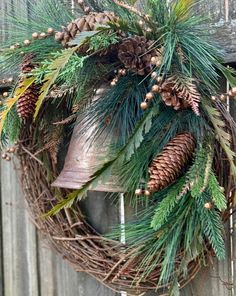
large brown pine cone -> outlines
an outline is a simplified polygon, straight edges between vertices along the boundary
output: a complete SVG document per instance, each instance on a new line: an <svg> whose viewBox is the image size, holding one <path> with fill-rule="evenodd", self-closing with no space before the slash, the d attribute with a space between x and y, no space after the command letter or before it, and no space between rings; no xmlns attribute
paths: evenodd
<svg viewBox="0 0 236 296"><path fill-rule="evenodd" d="M98 25L105 25L109 22L113 22L117 20L118 19L113 12L109 12L106 11L102 12L91 12L87 15L84 15L84 16L77 19L72 22L60 32L55 33L55 40L62 43L63 46L66 46L69 41L75 38L76 35L81 32L88 31L94 31Z"/></svg>
<svg viewBox="0 0 236 296"><path fill-rule="evenodd" d="M193 155L194 150L196 145L195 139L191 133L185 132L178 135L174 138L165 146L163 150L152 162L149 168L150 179L148 183L148 188L149 192L155 192L160 190L175 182L181 173L181 172L190 160Z"/></svg>
<svg viewBox="0 0 236 296"><path fill-rule="evenodd" d="M20 117L25 120L33 116L38 98L39 94L40 88L39 86L33 83L24 93L19 99L17 102L17 110L19 117ZM30 74L31 71L37 67L37 65L31 62L34 57L34 54L28 54L24 56L23 61L21 65L21 72L24 74ZM19 83L18 87L21 87L21 83L23 82L23 78L22 78Z"/></svg>
<svg viewBox="0 0 236 296"><path fill-rule="evenodd" d="M152 41L148 41L145 37L141 36L136 36L134 37L125 39L119 46L118 51L118 57L125 67L133 72L134 72L140 75L144 75L150 73L152 69L151 58L157 56L157 51L154 49L149 49L152 47L153 43Z"/></svg>

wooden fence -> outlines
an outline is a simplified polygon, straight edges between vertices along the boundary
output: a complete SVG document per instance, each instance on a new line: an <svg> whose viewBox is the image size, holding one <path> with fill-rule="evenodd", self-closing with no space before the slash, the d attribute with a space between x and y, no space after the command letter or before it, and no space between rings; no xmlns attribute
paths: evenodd
<svg viewBox="0 0 236 296"><path fill-rule="evenodd" d="M1 162L1 188L0 229L0 296L116 296L120 293L114 293L89 276L83 273L77 273L48 247L31 222L29 217L13 163ZM181 296L233 296L236 289L236 236L233 222L226 225L227 259L220 263L216 262L211 266L202 269L193 282L181 291ZM225 58L226 62L236 62L236 0L203 0L199 5L199 10L207 14L211 19L210 32L215 35L226 52ZM102 232L106 231L110 225L119 221L119 209L109 204L109 200L104 198L103 194L91 193L86 202L85 209L91 220ZM27 0L0 0L0 42L4 37L4 26L3 22L5 13L13 2L17 5L24 5L27 10ZM236 119L236 104L232 103L231 109ZM145 296L151 296L158 295L152 291ZM129 215L130 209L126 207L126 214Z"/></svg>

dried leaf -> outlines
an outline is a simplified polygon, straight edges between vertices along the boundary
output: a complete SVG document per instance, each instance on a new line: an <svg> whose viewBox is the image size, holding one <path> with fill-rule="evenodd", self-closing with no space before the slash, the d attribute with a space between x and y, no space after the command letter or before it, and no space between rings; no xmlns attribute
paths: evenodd
<svg viewBox="0 0 236 296"><path fill-rule="evenodd" d="M203 107L207 113L212 124L215 130L217 136L217 140L218 140L227 157L230 164L231 170L232 175L236 178L236 173L235 158L236 154L231 148L232 141L231 139L231 135L226 131L225 130L225 123L222 118L220 111L215 108L212 106L205 100Z"/></svg>

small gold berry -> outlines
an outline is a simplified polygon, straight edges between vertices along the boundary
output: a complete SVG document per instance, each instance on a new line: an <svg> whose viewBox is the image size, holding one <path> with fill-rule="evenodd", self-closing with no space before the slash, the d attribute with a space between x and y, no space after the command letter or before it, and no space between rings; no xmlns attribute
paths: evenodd
<svg viewBox="0 0 236 296"><path fill-rule="evenodd" d="M20 48L20 44L18 43L16 43L15 46L15 48Z"/></svg>
<svg viewBox="0 0 236 296"><path fill-rule="evenodd" d="M146 102L142 102L140 105L140 106L142 110L146 110L148 107L148 103Z"/></svg>
<svg viewBox="0 0 236 296"><path fill-rule="evenodd" d="M3 158L1 159L6 159L7 158L7 154L6 153L2 153L1 157Z"/></svg>
<svg viewBox="0 0 236 296"><path fill-rule="evenodd" d="M57 32L55 35L55 39L57 42L61 42L63 40L64 36L64 32Z"/></svg>
<svg viewBox="0 0 236 296"><path fill-rule="evenodd" d="M11 158L8 154L7 157L4 159L7 161L11 161Z"/></svg>
<svg viewBox="0 0 236 296"><path fill-rule="evenodd" d="M152 33L154 31L150 28L148 28L145 30L149 33Z"/></svg>
<svg viewBox="0 0 236 296"><path fill-rule="evenodd" d="M141 20L138 22L141 27L145 26L144 25L144 21Z"/></svg>
<svg viewBox="0 0 236 296"><path fill-rule="evenodd" d="M146 94L146 99L148 100L152 100L154 96L155 95L151 92L150 92Z"/></svg>
<svg viewBox="0 0 236 296"><path fill-rule="evenodd" d="M163 78L160 76L159 75L156 79L158 83L162 82Z"/></svg>
<svg viewBox="0 0 236 296"><path fill-rule="evenodd" d="M8 83L13 83L14 79L13 77L9 77L7 80Z"/></svg>
<svg viewBox="0 0 236 296"><path fill-rule="evenodd" d="M229 96L234 96L232 90L229 90L228 93Z"/></svg>
<svg viewBox="0 0 236 296"><path fill-rule="evenodd" d="M78 4L81 5L85 4L84 3L84 0L78 0Z"/></svg>
<svg viewBox="0 0 236 296"><path fill-rule="evenodd" d="M153 72L151 75L152 79L156 79L158 75L157 72Z"/></svg>
<svg viewBox="0 0 236 296"><path fill-rule="evenodd" d="M122 70L123 69L119 69L118 72L118 74L121 74Z"/></svg>
<svg viewBox="0 0 236 296"><path fill-rule="evenodd" d="M48 35L44 32L41 32L39 35L40 40L41 39L45 39L47 36Z"/></svg>
<svg viewBox="0 0 236 296"><path fill-rule="evenodd" d="M55 31L54 30L53 28L48 28L47 32L49 35L53 35Z"/></svg>
<svg viewBox="0 0 236 296"><path fill-rule="evenodd" d="M84 12L87 13L89 13L91 10L92 9L88 6L84 8Z"/></svg>
<svg viewBox="0 0 236 296"><path fill-rule="evenodd" d="M231 90L234 96L235 94L236 96L236 87L233 87Z"/></svg>
<svg viewBox="0 0 236 296"><path fill-rule="evenodd" d="M135 191L135 195L141 196L142 194L143 196L143 190L141 189L136 189Z"/></svg>
<svg viewBox="0 0 236 296"><path fill-rule="evenodd" d="M158 85L153 85L152 88L152 92L157 93L161 92L160 91L160 86Z"/></svg>
<svg viewBox="0 0 236 296"><path fill-rule="evenodd" d="M208 202L204 204L204 207L207 209L212 209L213 205L211 202Z"/></svg>
<svg viewBox="0 0 236 296"><path fill-rule="evenodd" d="M127 75L126 74L126 69L122 69L121 74L123 76Z"/></svg>
<svg viewBox="0 0 236 296"><path fill-rule="evenodd" d="M157 58L156 57L152 57L151 60L151 64L154 65L156 64L157 60Z"/></svg>
<svg viewBox="0 0 236 296"><path fill-rule="evenodd" d="M39 38L39 34L36 32L35 31L32 35L32 37L34 40Z"/></svg>
<svg viewBox="0 0 236 296"><path fill-rule="evenodd" d="M27 46L29 46L31 43L31 41L27 39L27 40L24 41L24 45Z"/></svg>
<svg viewBox="0 0 236 296"><path fill-rule="evenodd" d="M9 95L9 93L7 92L5 92L1 95L5 98L7 98Z"/></svg>
<svg viewBox="0 0 236 296"><path fill-rule="evenodd" d="M150 196L151 194L149 190L145 190L144 195L146 196Z"/></svg>
<svg viewBox="0 0 236 296"><path fill-rule="evenodd" d="M11 51L12 50L15 50L16 49L15 45L14 45L10 46Z"/></svg>
<svg viewBox="0 0 236 296"><path fill-rule="evenodd" d="M9 149L9 153L15 153L16 151L16 147L12 147Z"/></svg>
<svg viewBox="0 0 236 296"><path fill-rule="evenodd" d="M117 82L114 80L111 82L111 86L116 86Z"/></svg>
<svg viewBox="0 0 236 296"><path fill-rule="evenodd" d="M216 101L217 97L216 99L216 96L211 96L211 99L214 101Z"/></svg>
<svg viewBox="0 0 236 296"><path fill-rule="evenodd" d="M221 94L220 98L223 102L226 98L227 97L223 94Z"/></svg>

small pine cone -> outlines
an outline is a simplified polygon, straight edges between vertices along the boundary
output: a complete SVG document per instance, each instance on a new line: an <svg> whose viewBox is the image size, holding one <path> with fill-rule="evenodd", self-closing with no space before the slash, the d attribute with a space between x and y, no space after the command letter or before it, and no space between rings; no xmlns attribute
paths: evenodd
<svg viewBox="0 0 236 296"><path fill-rule="evenodd" d="M35 56L35 54L31 53L24 55L23 60L21 64L21 73L26 74L30 73L33 69L35 69L37 65L34 63L32 61Z"/></svg>
<svg viewBox="0 0 236 296"><path fill-rule="evenodd" d="M157 56L157 52L155 49L151 50L149 49L152 47L153 43L152 41L148 41L145 37L141 36L134 36L136 37L126 39L119 45L118 52L118 57L125 67L133 72L137 73L139 75L144 75L150 73L152 70L152 65L151 61L152 57L153 57Z"/></svg>
<svg viewBox="0 0 236 296"><path fill-rule="evenodd" d="M187 109L191 107L188 102L183 99L178 91L175 86L175 83L170 79L166 79L161 86L161 96L166 105L172 107L176 110L185 109Z"/></svg>
<svg viewBox="0 0 236 296"><path fill-rule="evenodd" d="M38 99L39 93L39 86L38 86L34 84L33 85L29 87L19 99L17 103L17 112L19 116L20 117L25 120L26 120L32 117L35 111L36 103Z"/></svg>
<svg viewBox="0 0 236 296"><path fill-rule="evenodd" d="M193 154L196 144L195 140L192 134L188 132L186 132L178 135L174 138L165 146L163 150L152 162L149 168L150 179L148 183L148 188L149 192L155 192L160 190L175 182L181 173L181 172L190 160Z"/></svg>
<svg viewBox="0 0 236 296"><path fill-rule="evenodd" d="M177 75L173 75L175 76L170 77L164 81L161 85L161 95L163 100L168 106L172 106L175 110L191 108L196 115L200 115L199 107L199 103L201 99L201 96L197 88L197 83L196 79L192 78L180 77Z"/></svg>
<svg viewBox="0 0 236 296"><path fill-rule="evenodd" d="M17 103L17 112L19 116L20 117L25 120L29 118L34 114L36 103L38 99L39 93L39 86L32 84L24 93L19 99ZM30 53L31 54L26 54L23 59L21 66L21 72L24 74L29 74L32 70L36 68L37 66L36 64L32 63L32 59L36 56L35 55ZM19 83L19 88L23 80L23 78L22 78Z"/></svg>
<svg viewBox="0 0 236 296"><path fill-rule="evenodd" d="M66 27L63 28L62 32L57 32L55 35L55 40L59 42L64 46L66 46L69 41L74 39L77 34L81 32L88 31L94 31L98 25L105 25L109 22L113 22L117 20L118 19L113 12L109 12L105 11L103 12L92 12L77 19L72 22Z"/></svg>

